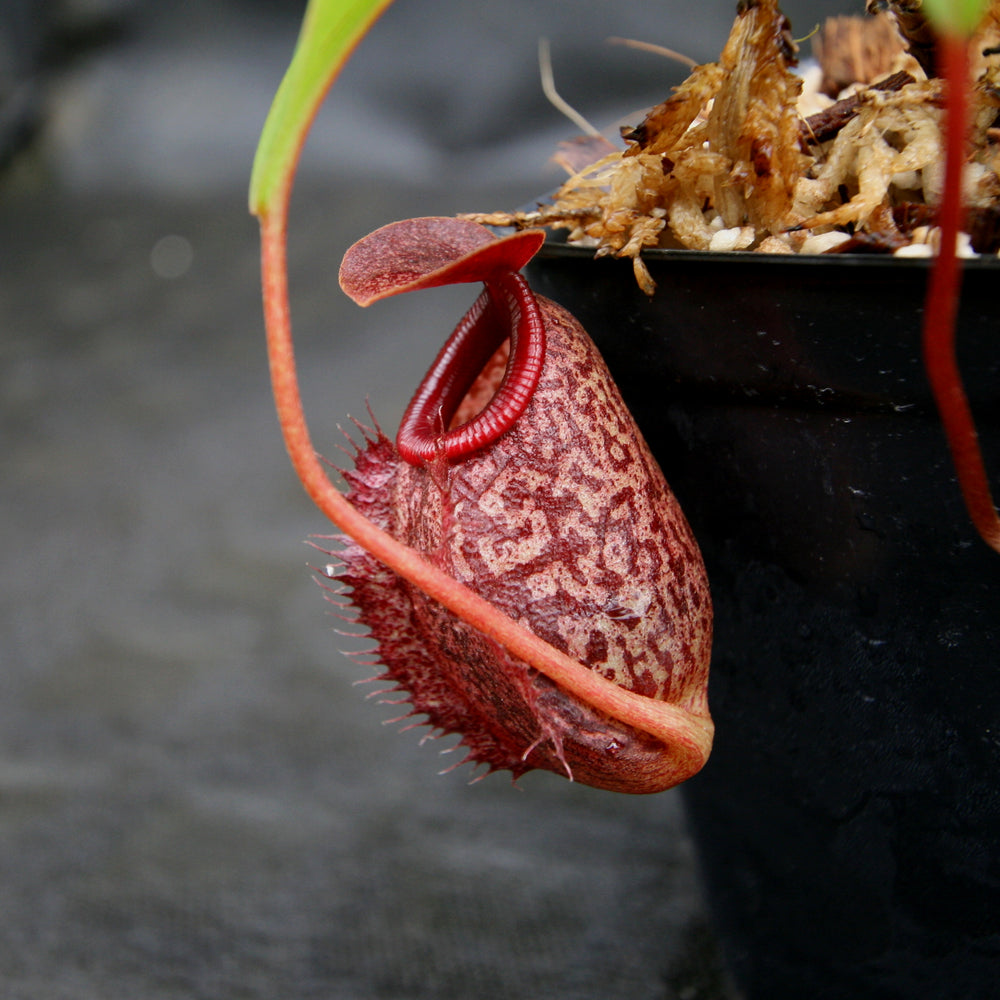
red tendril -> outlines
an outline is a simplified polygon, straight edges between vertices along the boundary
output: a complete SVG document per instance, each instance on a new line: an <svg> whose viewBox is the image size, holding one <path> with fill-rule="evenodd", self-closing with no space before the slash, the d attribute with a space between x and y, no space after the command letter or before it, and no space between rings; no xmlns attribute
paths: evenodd
<svg viewBox="0 0 1000 1000"><path fill-rule="evenodd" d="M956 243L962 223L962 183L968 115L968 41L957 35L944 33L938 42L947 88L945 115L945 185L939 212L940 250L931 274L925 309L923 352L925 366L950 449L960 488L973 524L986 543L1000 553L1000 521L992 496L979 444L975 425L956 360L955 335L961 280L961 265L956 253Z"/></svg>

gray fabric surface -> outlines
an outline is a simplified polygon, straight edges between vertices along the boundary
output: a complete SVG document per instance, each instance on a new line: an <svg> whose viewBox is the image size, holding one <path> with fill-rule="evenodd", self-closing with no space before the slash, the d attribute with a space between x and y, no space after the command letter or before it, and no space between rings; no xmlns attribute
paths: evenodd
<svg viewBox="0 0 1000 1000"><path fill-rule="evenodd" d="M351 684L367 672L336 652L348 646L309 575L307 536L327 530L291 475L271 409L260 323L256 229L245 208L246 173L263 115L293 42L298 15L279 4L124 5L130 29L124 40L72 64L47 84L47 116L40 140L11 170L0 206L0 406L0 996L36 1000L108 998L723 998L721 981L676 793L632 799L591 791L547 774L469 784L468 769L437 777L449 758L380 722L396 713ZM562 92L601 124L660 96L679 73L602 46L607 33L642 35L710 59L724 40L731 5L704 2L705 22L695 23L687 3L526 2L503 4L400 1L352 63L321 118L296 197L292 241L293 308L309 414L319 446L336 458L340 423L370 405L391 431L413 384L468 300L451 289L357 311L334 285L339 256L353 239L395 217L517 205L556 181L544 160L552 140L572 130L538 100L534 62L537 35L553 38ZM599 82L621 87L623 100L593 96Z"/></svg>

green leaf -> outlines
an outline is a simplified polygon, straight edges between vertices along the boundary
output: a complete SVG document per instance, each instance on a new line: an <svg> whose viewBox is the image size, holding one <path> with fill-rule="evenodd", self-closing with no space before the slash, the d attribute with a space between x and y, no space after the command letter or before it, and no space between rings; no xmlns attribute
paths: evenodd
<svg viewBox="0 0 1000 1000"><path fill-rule="evenodd" d="M279 87L264 126L255 157L251 176L249 200L251 213L260 216L266 214L274 198L291 184L300 149L314 117L326 93L355 47L378 17L390 4L392 0L309 0L300 33L290 65Z"/></svg>
<svg viewBox="0 0 1000 1000"><path fill-rule="evenodd" d="M940 32L961 36L971 35L978 26L986 12L990 0L923 0L923 8L934 27Z"/></svg>

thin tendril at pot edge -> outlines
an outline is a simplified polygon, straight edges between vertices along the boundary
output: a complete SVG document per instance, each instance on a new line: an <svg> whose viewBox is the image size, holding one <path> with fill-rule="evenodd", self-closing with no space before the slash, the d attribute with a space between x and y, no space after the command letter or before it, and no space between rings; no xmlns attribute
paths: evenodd
<svg viewBox="0 0 1000 1000"><path fill-rule="evenodd" d="M939 52L947 88L944 129L945 143L945 182L939 213L940 241L938 255L932 269L925 303L923 345L924 364L945 432L961 491L973 525L986 543L1000 553L1000 519L992 495L973 418L956 359L955 342L961 281L961 264L955 247L962 227L962 185L969 103L969 77L968 40L960 34L946 31L939 38Z"/></svg>

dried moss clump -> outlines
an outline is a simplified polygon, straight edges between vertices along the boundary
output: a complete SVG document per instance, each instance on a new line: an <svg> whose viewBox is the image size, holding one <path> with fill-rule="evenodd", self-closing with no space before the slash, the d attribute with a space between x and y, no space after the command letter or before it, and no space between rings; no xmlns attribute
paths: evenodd
<svg viewBox="0 0 1000 1000"><path fill-rule="evenodd" d="M860 251L929 254L942 179L941 130L942 81L936 77L926 27L910 0L890 0L888 10L871 17L831 19L814 44L819 65L803 76L797 72L798 49L776 0L740 0L733 28L718 62L695 67L686 81L636 127L623 130L624 150L606 144L599 158L573 173L551 200L532 211L468 216L489 225L568 229L568 242L595 247L596 254L631 258L639 284L650 294L654 287L640 256L645 247L796 253ZM965 187L971 246L977 252L997 252L1000 211L1000 165L998 159L1000 100L1000 0L994 1L973 45L975 88Z"/></svg>

